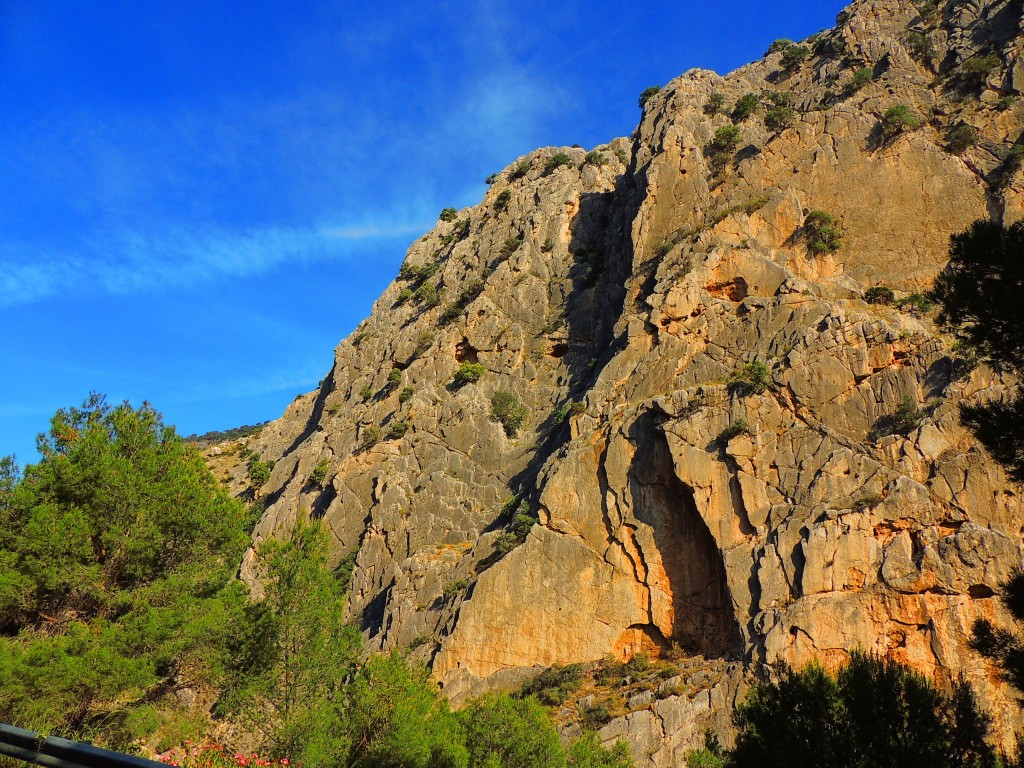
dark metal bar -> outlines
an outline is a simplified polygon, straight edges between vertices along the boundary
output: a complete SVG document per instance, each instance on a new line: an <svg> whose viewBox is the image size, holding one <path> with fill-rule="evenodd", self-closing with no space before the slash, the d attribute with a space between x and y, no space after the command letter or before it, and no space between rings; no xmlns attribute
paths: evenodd
<svg viewBox="0 0 1024 768"><path fill-rule="evenodd" d="M44 737L37 733L5 724L0 724L0 754L50 768L167 768L163 763L99 748L87 743L77 742L55 737Z"/></svg>

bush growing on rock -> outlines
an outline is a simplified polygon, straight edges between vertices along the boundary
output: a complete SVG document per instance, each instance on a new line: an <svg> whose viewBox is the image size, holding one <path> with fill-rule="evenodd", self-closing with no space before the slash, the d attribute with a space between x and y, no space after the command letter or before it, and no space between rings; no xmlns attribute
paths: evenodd
<svg viewBox="0 0 1024 768"><path fill-rule="evenodd" d="M454 377L455 384L459 385L477 382L486 371L485 367L480 363L463 362L460 365Z"/></svg>
<svg viewBox="0 0 1024 768"><path fill-rule="evenodd" d="M881 121L882 136L889 141L904 132L915 130L921 127L921 122L909 106L902 104L891 107L885 112Z"/></svg>
<svg viewBox="0 0 1024 768"><path fill-rule="evenodd" d="M836 252L841 247L843 234L838 219L825 211L813 210L806 217L801 230L809 251L813 255Z"/></svg>
<svg viewBox="0 0 1024 768"><path fill-rule="evenodd" d="M584 163L598 166L605 165L608 161L602 153L596 150L591 150L585 157Z"/></svg>
<svg viewBox="0 0 1024 768"><path fill-rule="evenodd" d="M716 91L711 93L707 101L704 106L703 110L705 114L712 115L718 114L721 110L724 104L724 95L721 93Z"/></svg>
<svg viewBox="0 0 1024 768"><path fill-rule="evenodd" d="M755 93L747 93L739 98L732 112L732 117L734 121L741 121L745 120L754 114L760 105L760 96Z"/></svg>
<svg viewBox="0 0 1024 768"><path fill-rule="evenodd" d="M507 207L511 199L511 191L506 189L499 193L495 199L494 206L495 210L499 212L504 211Z"/></svg>
<svg viewBox="0 0 1024 768"><path fill-rule="evenodd" d="M867 303L885 305L890 305L895 301L895 296L892 290L884 286L874 286L864 291L863 298Z"/></svg>
<svg viewBox="0 0 1024 768"><path fill-rule="evenodd" d="M848 96L858 91L870 83L874 80L874 71L870 68L864 67L858 69L844 88L844 94Z"/></svg>
<svg viewBox="0 0 1024 768"><path fill-rule="evenodd" d="M330 465L329 459L324 457L316 464L310 475L310 483L315 486L321 486L326 478Z"/></svg>
<svg viewBox="0 0 1024 768"><path fill-rule="evenodd" d="M762 394L768 390L771 385L771 379L769 370L763 362L756 360L742 366L739 370L730 375L727 383L730 391L741 395L754 394Z"/></svg>
<svg viewBox="0 0 1024 768"><path fill-rule="evenodd" d="M544 173L549 174L561 167L567 167L573 165L573 161L571 156L563 152L559 152L548 158L544 165Z"/></svg>
<svg viewBox="0 0 1024 768"><path fill-rule="evenodd" d="M661 91L661 86L651 86L642 91L638 99L638 105L642 110L648 101L654 96Z"/></svg>
<svg viewBox="0 0 1024 768"><path fill-rule="evenodd" d="M710 148L714 156L725 158L732 155L736 150L741 140L742 134L739 128L734 125L725 125L717 129L710 144Z"/></svg>
<svg viewBox="0 0 1024 768"><path fill-rule="evenodd" d="M963 87L970 89L980 89L985 85L989 77L1002 62L997 55L979 55L964 61L960 66L957 73L957 78Z"/></svg>
<svg viewBox="0 0 1024 768"><path fill-rule="evenodd" d="M789 106L780 105L769 108L766 113L764 119L764 123L766 127L776 133L780 133L794 124L796 115L796 110Z"/></svg>
<svg viewBox="0 0 1024 768"><path fill-rule="evenodd" d="M806 46L794 44L788 46L784 49L781 61L784 68L788 70L793 69L808 58L810 52Z"/></svg>
<svg viewBox="0 0 1024 768"><path fill-rule="evenodd" d="M445 207L441 212L439 216L439 220L443 222L447 222L454 221L457 217L457 210L452 207Z"/></svg>
<svg viewBox="0 0 1024 768"><path fill-rule="evenodd" d="M365 427L362 433L361 446L363 449L367 449L371 448L379 443L381 438L381 430L379 426L371 424Z"/></svg>
<svg viewBox="0 0 1024 768"><path fill-rule="evenodd" d="M491 397L492 416L501 423L508 437L514 437L522 426L529 412L525 406L521 405L516 396L511 392L499 390Z"/></svg>

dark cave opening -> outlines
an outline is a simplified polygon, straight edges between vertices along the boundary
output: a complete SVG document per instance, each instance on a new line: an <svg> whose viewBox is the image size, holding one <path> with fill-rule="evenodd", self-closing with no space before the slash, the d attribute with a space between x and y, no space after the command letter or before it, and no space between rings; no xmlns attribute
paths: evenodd
<svg viewBox="0 0 1024 768"><path fill-rule="evenodd" d="M655 414L647 413L634 424L632 437L637 450L630 473L630 486L636 519L651 526L668 583L660 585L670 592L674 616L670 640L686 651L713 657L729 656L740 649L740 632L727 582L723 555L698 511L692 490L676 476L667 440L657 424Z"/></svg>

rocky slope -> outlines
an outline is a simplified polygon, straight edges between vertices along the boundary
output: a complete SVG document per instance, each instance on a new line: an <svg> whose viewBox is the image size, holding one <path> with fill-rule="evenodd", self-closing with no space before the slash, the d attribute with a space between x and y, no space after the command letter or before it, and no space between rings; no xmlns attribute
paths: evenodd
<svg viewBox="0 0 1024 768"><path fill-rule="evenodd" d="M1006 621L993 591L1022 555L1020 493L958 424L957 403L998 393L1005 382L958 359L918 301L896 306L866 303L865 289L889 286L899 299L926 288L945 262L950 234L987 215L1009 223L1024 216L1022 178L1011 147L1020 138L1024 103L1012 99L1024 85L1021 2L984 0L916 6L907 0L861 0L842 13L836 27L805 42L807 58L781 48L725 77L698 69L680 76L648 100L635 135L595 149L538 149L498 175L481 203L438 225L410 247L402 272L356 331L337 348L334 366L318 390L299 398L250 445L263 460L276 460L253 541L285 534L299 514L322 516L335 534L337 560L358 547L351 605L371 649L404 648L427 664L452 699L524 680L542 667L636 654L686 656L707 682L633 700L601 733L631 738L639 765L675 765L708 724L727 734L730 708L747 676L777 661L838 663L855 647L904 660L943 683L964 673L995 710L1004 740L1018 721L1009 693L966 642L975 617ZM816 209L836 217L843 236L838 251L816 248L805 222ZM766 94L763 106L746 120L729 114L747 93ZM734 152L716 150L715 131L735 123L742 136ZM921 126L881 124L888 109L905 104ZM972 125L970 146L950 148L950 130ZM478 381L457 382L456 373L466 362L483 366Z"/></svg>

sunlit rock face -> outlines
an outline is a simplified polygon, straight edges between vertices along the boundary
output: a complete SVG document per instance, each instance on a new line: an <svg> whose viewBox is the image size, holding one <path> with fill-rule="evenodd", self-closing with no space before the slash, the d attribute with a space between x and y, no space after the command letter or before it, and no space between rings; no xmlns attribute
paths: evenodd
<svg viewBox="0 0 1024 768"><path fill-rule="evenodd" d="M721 672L702 692L652 702L605 726L605 738L629 737L640 765L675 765L709 725L725 730L744 675L774 662L840 664L856 647L910 664L942 684L965 674L995 713L1001 739L1017 727L1009 691L966 643L975 618L1007 621L994 590L1021 559L1021 494L958 423L958 404L996 395L1008 382L959 361L925 309L866 303L861 294L872 286L889 286L899 299L925 290L946 261L949 236L978 218L1021 219L1021 173L993 184L1021 127L1024 102L1004 103L1024 82L1019 3L960 3L924 20L910 1L868 0L851 5L838 26L807 42L807 60L785 71L779 51L726 76L696 69L674 80L648 101L635 136L595 148L538 149L498 174L481 203L444 222L410 246L402 273L355 332L337 347L335 363L318 390L299 398L251 444L262 458L277 460L253 541L284 534L300 513L325 518L336 538L336 560L358 547L350 610L362 623L368 649L411 648L455 701L490 688L515 685L542 666L678 650ZM759 112L741 121L734 154L714 151L714 136L746 93L766 94ZM812 210L832 215L843 236L835 251L815 249L804 223ZM765 127L770 91L790 94L791 126ZM893 133L881 125L887 109L906 104L922 125ZM988 74L966 86L958 67L985 51L998 58ZM512 393L523 423L513 430L493 413L495 392ZM976 128L974 144L954 155L948 132L963 122ZM483 366L477 381L455 381L465 364ZM914 32L926 33L935 54L925 60ZM857 90L850 84L860 68L874 77ZM330 468L322 484L309 479L324 459ZM907 401L914 411L901 424L896 414ZM709 109L713 93L722 93L723 109Z"/></svg>

